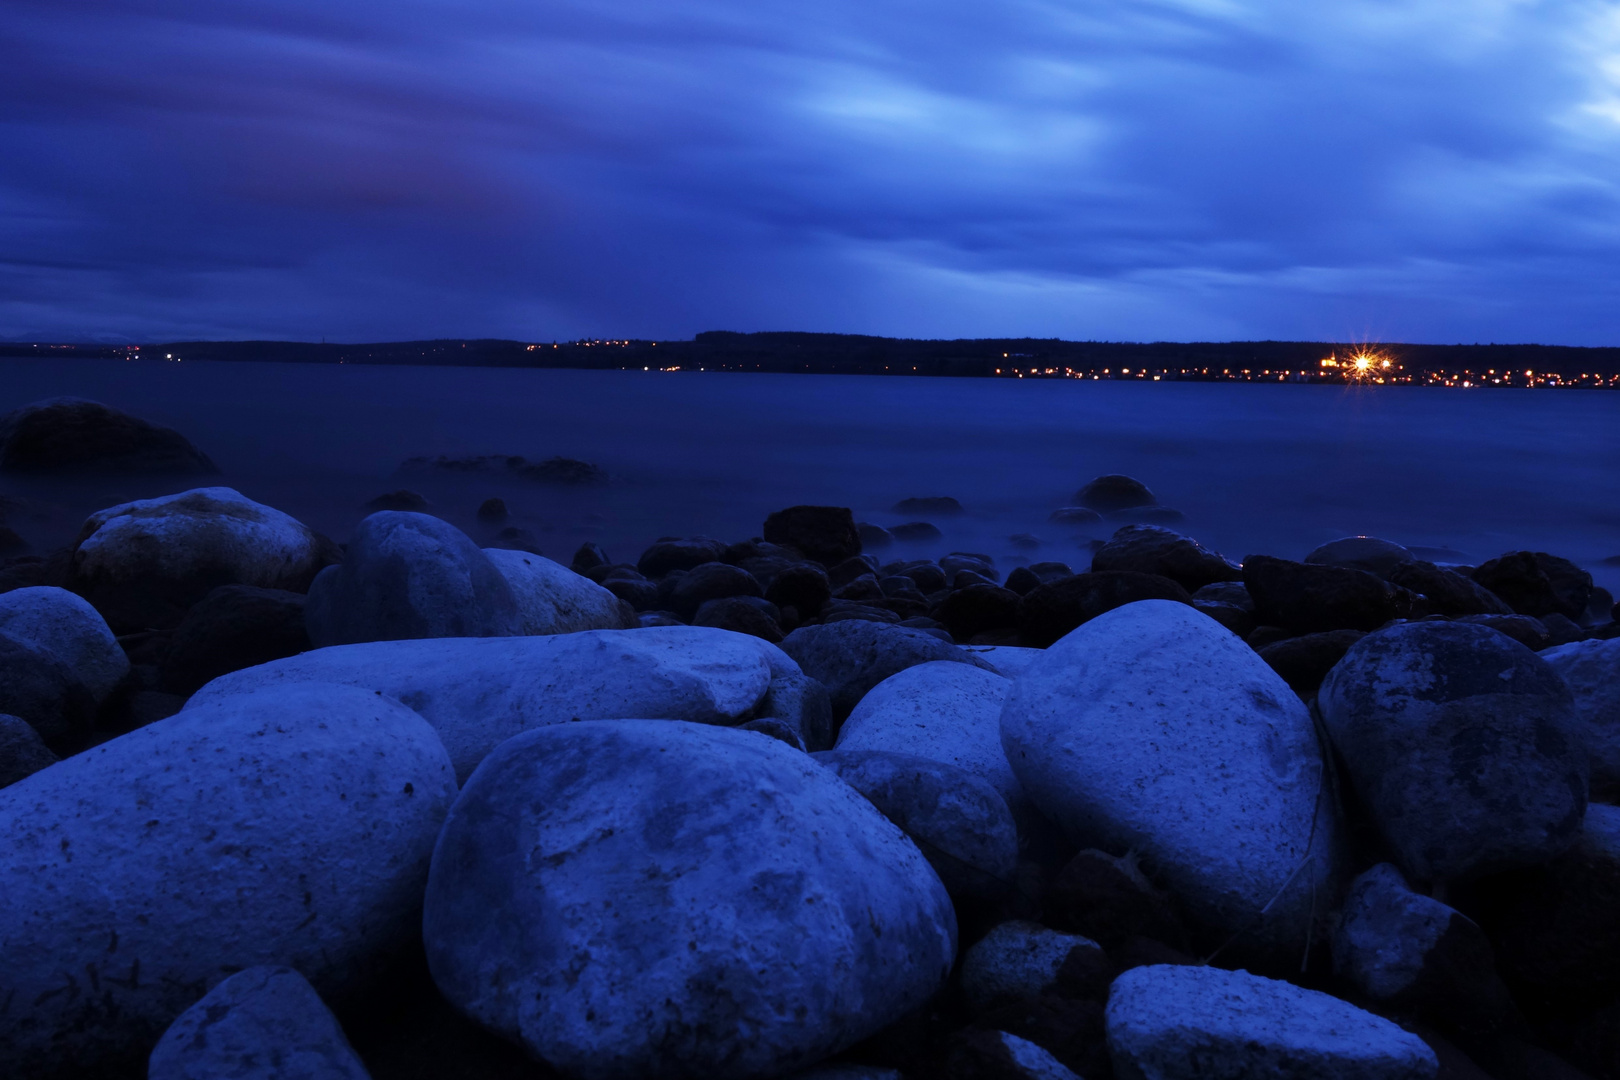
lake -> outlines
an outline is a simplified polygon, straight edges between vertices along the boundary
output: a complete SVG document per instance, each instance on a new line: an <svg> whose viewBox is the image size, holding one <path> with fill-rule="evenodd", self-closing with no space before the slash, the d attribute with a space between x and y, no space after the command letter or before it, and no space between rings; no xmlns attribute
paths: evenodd
<svg viewBox="0 0 1620 1080"><path fill-rule="evenodd" d="M1620 392L736 374L0 359L0 411L59 394L91 398L180 430L212 457L224 475L186 485L150 479L62 483L0 477L0 492L31 501L11 524L39 548L70 542L86 512L114 502L207 483L228 484L343 541L376 494L408 486L431 499L434 511L487 543L473 512L485 497L500 495L548 555L566 563L582 540L598 540L618 560L631 561L658 536L704 534L731 541L757 535L768 511L799 503L848 505L860 520L889 525L909 519L889 509L907 496L951 495L968 509L962 519L936 519L945 541L893 553L988 552L1004 568L1031 558L1085 564L1089 541L1108 533L1049 524L1047 515L1096 474L1127 472L1188 516L1181 530L1234 558L1259 552L1298 558L1318 543L1357 532L1456 552L1470 562L1522 547L1550 551L1581 562L1611 591L1620 591L1620 568L1601 561L1620 552ZM606 468L612 482L601 488L557 488L498 477L398 477L394 471L408 456L483 454L580 457ZM1007 538L1025 532L1044 541L1038 552L1020 552Z"/></svg>

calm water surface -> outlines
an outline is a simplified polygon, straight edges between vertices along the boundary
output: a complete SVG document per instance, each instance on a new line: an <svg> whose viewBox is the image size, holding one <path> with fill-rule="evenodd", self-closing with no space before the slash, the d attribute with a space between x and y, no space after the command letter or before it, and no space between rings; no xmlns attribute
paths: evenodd
<svg viewBox="0 0 1620 1080"><path fill-rule="evenodd" d="M473 514L481 499L500 494L549 555L566 562L581 541L594 538L627 562L658 536L704 534L730 540L757 535L766 512L795 503L848 504L861 519L887 525L906 520L888 509L907 495L952 495L969 509L966 518L935 521L947 532L943 544L904 549L926 555L961 549L991 553L1005 568L1020 559L1008 536L1032 532L1046 545L1034 556L1084 564L1086 534L1046 521L1089 478L1108 471L1134 474L1187 516L1184 530L1233 557L1261 551L1298 558L1317 543L1356 532L1456 551L1474 561L1523 546L1563 554L1587 566L1611 591L1620 586L1620 569L1600 562L1620 552L1620 393L1595 391L1453 390L1292 386L344 366L0 360L0 411L56 394L89 397L176 428L202 447L225 472L219 480L344 540L373 495L408 485L433 500L435 512L487 541ZM602 465L614 481L601 489L561 489L496 478L400 478L393 472L410 455L477 453L579 457ZM172 480L45 484L0 478L0 492L29 499L32 508L12 524L40 547L68 542L86 513L113 501L175 491Z"/></svg>

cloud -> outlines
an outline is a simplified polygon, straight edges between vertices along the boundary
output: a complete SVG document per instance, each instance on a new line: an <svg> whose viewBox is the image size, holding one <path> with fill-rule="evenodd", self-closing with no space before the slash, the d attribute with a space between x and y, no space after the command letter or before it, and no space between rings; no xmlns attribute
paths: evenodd
<svg viewBox="0 0 1620 1080"><path fill-rule="evenodd" d="M1235 0L810 3L450 0L62 3L14 0L0 19L0 101L0 336L109 338L509 336L545 340L590 334L674 337L709 328L794 328L936 336L1011 334L1133 339L1282 337L1614 343L1620 212L1620 13L1589 0L1351 0L1330 6Z"/></svg>

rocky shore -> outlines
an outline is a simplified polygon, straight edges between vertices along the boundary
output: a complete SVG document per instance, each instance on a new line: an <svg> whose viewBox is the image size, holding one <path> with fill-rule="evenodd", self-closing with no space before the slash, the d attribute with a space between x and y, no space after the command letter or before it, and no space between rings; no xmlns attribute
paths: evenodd
<svg viewBox="0 0 1620 1080"><path fill-rule="evenodd" d="M1432 561L1375 537L1348 537L1292 559L1256 553L1237 563L1199 545L1138 481L1113 475L1088 482L1053 520L1107 522L1112 535L1081 565L1041 561L1004 572L984 553L887 560L893 536L838 507L792 506L769 515L754 538L664 537L628 563L587 542L565 566L514 543L486 548L448 522L412 509L377 509L341 545L229 488L177 479L175 493L97 511L69 549L0 560L0 1076L24 1077L741 1078L819 1080L1620 1079L1620 632L1611 598L1577 565L1546 552L1512 551L1474 566ZM207 477L213 464L174 431L49 402L0 420L0 470L125 465ZM911 500L918 517L950 516L954 499Z"/></svg>

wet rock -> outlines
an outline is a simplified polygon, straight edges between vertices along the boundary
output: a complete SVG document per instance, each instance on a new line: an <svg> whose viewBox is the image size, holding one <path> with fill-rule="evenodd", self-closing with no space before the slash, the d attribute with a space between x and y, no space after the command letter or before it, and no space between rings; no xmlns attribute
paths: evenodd
<svg viewBox="0 0 1620 1080"><path fill-rule="evenodd" d="M795 506L771 514L764 523L763 538L768 542L795 547L811 560L830 566L861 553L861 542L851 511L846 508L815 506Z"/></svg>
<svg viewBox="0 0 1620 1080"><path fill-rule="evenodd" d="M283 591L233 585L215 589L189 611L172 639L162 665L161 685L172 694L189 695L224 674L295 655L312 647L305 626L305 595Z"/></svg>
<svg viewBox="0 0 1620 1080"><path fill-rule="evenodd" d="M1147 600L1163 600L1191 604L1187 591L1170 579L1126 570L1080 574L1040 586L1024 596L1020 602L1018 624L1021 644L1027 647L1046 648L1077 628L1105 613L1125 605Z"/></svg>
<svg viewBox="0 0 1620 1080"><path fill-rule="evenodd" d="M510 515L509 509L503 498L492 497L483 501L476 510L476 517L478 521L488 524L500 524L506 522ZM595 546L588 543L587 547Z"/></svg>
<svg viewBox="0 0 1620 1080"><path fill-rule="evenodd" d="M769 602L748 597L734 596L704 602L691 619L692 625L716 628L757 637L773 644L783 641L783 633L776 619L760 605Z"/></svg>
<svg viewBox="0 0 1620 1080"><path fill-rule="evenodd" d="M0 1042L0 1072L12 1077L115 1075L145 1059L164 1029L225 972L258 964L281 964L298 969L330 1000L350 999L370 988L419 932L420 903L434 841L456 789L450 763L432 729L411 710L373 693L328 685L282 688L193 710L109 741L0 791L0 951L0 1000L11 1002L6 1039Z"/></svg>
<svg viewBox="0 0 1620 1080"><path fill-rule="evenodd" d="M1053 510L1048 519L1050 523L1077 526L1093 526L1102 524L1102 515L1096 510L1086 507L1063 507Z"/></svg>
<svg viewBox="0 0 1620 1080"><path fill-rule="evenodd" d="M1589 754L1592 797L1613 802L1620 793L1620 639L1582 641L1549 649L1539 654L1564 681L1572 693L1576 720Z"/></svg>
<svg viewBox="0 0 1620 1080"><path fill-rule="evenodd" d="M1490 942L1476 923L1441 902L1413 891L1395 865L1382 863L1360 875L1350 887L1332 943L1334 973L1372 1001L1454 1027L1483 1029L1502 1024L1515 1010L1508 991L1496 972Z"/></svg>
<svg viewBox="0 0 1620 1080"><path fill-rule="evenodd" d="M192 605L220 585L238 584L306 593L317 573L342 556L335 545L284 513L248 500L230 488L215 487L118 505L89 516L72 553L67 587L89 600L116 633L175 628Z"/></svg>
<svg viewBox="0 0 1620 1080"><path fill-rule="evenodd" d="M59 759L45 744L35 729L22 718L0 712L0 789L7 787L55 763Z"/></svg>
<svg viewBox="0 0 1620 1080"><path fill-rule="evenodd" d="M1010 889L1020 850L1017 831L1009 807L998 792L972 772L928 758L877 750L836 750L813 754L813 758L869 799L885 817L902 829L925 855L956 904L990 904Z"/></svg>
<svg viewBox="0 0 1620 1080"><path fill-rule="evenodd" d="M831 598L833 586L825 570L819 566L808 563L799 563L786 568L777 573L765 591L765 598L779 606L791 606L808 616L814 617Z"/></svg>
<svg viewBox="0 0 1620 1080"><path fill-rule="evenodd" d="M436 457L412 457L403 462L399 468L401 474L433 473L504 475L540 483L574 486L597 486L608 483L608 474L595 464L565 457L554 457L534 462L517 455L488 455L453 457L440 455Z"/></svg>
<svg viewBox="0 0 1620 1080"><path fill-rule="evenodd" d="M0 713L16 716L30 724L48 746L61 753L76 750L88 736L95 709L94 699L81 679L54 652L0 632Z"/></svg>
<svg viewBox="0 0 1620 1080"><path fill-rule="evenodd" d="M1243 563L1243 581L1254 601L1258 622L1284 627L1297 635L1344 629L1371 631L1394 619L1424 616L1421 598L1365 571L1333 566L1321 566L1262 556L1249 556Z"/></svg>
<svg viewBox="0 0 1620 1080"><path fill-rule="evenodd" d="M788 635L780 647L806 674L822 683L830 693L835 720L842 721L871 689L899 671L931 661L954 661L990 671L990 665L954 646L924 632L857 619L848 619L816 626L805 626Z"/></svg>
<svg viewBox="0 0 1620 1080"><path fill-rule="evenodd" d="M1195 599L1191 602L1194 609L1212 619L1240 638L1247 639L1256 629L1255 619L1252 613L1232 604L1217 602L1208 602Z"/></svg>
<svg viewBox="0 0 1620 1080"><path fill-rule="evenodd" d="M427 515L382 510L361 521L348 546L345 561L322 572L310 586L305 622L311 641L317 648L361 642L426 638L502 636L522 633L524 615L504 574L484 551L456 527Z"/></svg>
<svg viewBox="0 0 1620 1080"><path fill-rule="evenodd" d="M130 667L128 658L100 614L84 598L63 589L45 586L19 589L0 594L0 632L51 652L74 672L98 704L105 701L126 677Z"/></svg>
<svg viewBox="0 0 1620 1080"><path fill-rule="evenodd" d="M1060 973L1072 952L1077 949L1102 952L1096 942L1081 935L1062 933L1025 920L1000 923L965 952L962 964L961 979L963 991L970 1007L978 1014L1009 1001L1037 998L1056 989Z"/></svg>
<svg viewBox="0 0 1620 1080"><path fill-rule="evenodd" d="M426 896L423 936L434 981L456 1008L572 1077L770 1076L814 1063L872 1034L925 1002L951 971L957 931L949 900L925 858L866 799L809 758L769 738L694 724L623 720L566 724L532 731L504 743L463 789L440 836Z"/></svg>
<svg viewBox="0 0 1620 1080"><path fill-rule="evenodd" d="M959 516L966 512L956 498L945 496L915 497L903 499L892 508L894 513L904 515L921 515L934 517L947 516Z"/></svg>
<svg viewBox="0 0 1620 1080"><path fill-rule="evenodd" d="M863 550L873 551L887 549L895 543L896 538L889 530L877 525L863 522L857 524L857 531Z"/></svg>
<svg viewBox="0 0 1620 1080"><path fill-rule="evenodd" d="M1216 968L1161 965L1135 968L1122 974L1114 983L1107 1006L1107 1038L1119 1075L1179 1080L1247 1080L1260 1076L1346 1078L1373 1080L1427 1080L1438 1075L1438 1059L1422 1040L1388 1021L1328 995L1240 971L1224 971Z"/></svg>
<svg viewBox="0 0 1620 1080"><path fill-rule="evenodd" d="M1134 856L1116 857L1095 849L1085 849L1074 856L1052 880L1045 897L1046 917L1052 926L1086 936L1112 951L1134 938L1149 938L1181 951L1190 948L1190 937L1171 897L1154 886L1142 872Z"/></svg>
<svg viewBox="0 0 1620 1080"><path fill-rule="evenodd" d="M1259 656L1298 694L1307 701L1313 699L1322 681L1349 649L1365 635L1360 630L1337 630L1290 638L1258 650Z"/></svg>
<svg viewBox="0 0 1620 1080"><path fill-rule="evenodd" d="M718 562L699 565L692 569L677 582L671 594L668 608L684 620L691 621L700 607L709 601L731 597L763 597L763 591L755 578L743 569Z"/></svg>
<svg viewBox="0 0 1620 1080"><path fill-rule="evenodd" d="M1331 892L1337 859L1335 811L1314 726L1306 708L1269 667L1240 641L1184 604L1148 600L1101 615L1054 645L1014 682L1001 717L1002 743L1021 786L1038 808L1079 846L1139 853L1199 924L1243 954L1298 956L1312 919L1313 895Z"/></svg>
<svg viewBox="0 0 1620 1080"><path fill-rule="evenodd" d="M1464 575L1427 561L1414 560L1396 564L1386 576L1391 583L1424 596L1427 601L1426 607L1431 613L1448 616L1483 615L1512 615L1513 611L1502 599Z"/></svg>
<svg viewBox="0 0 1620 1080"><path fill-rule="evenodd" d="M726 547L718 541L702 537L682 539L676 538L661 540L649 547L638 560L637 570L648 579L659 579L676 570L689 570L706 563L722 561Z"/></svg>
<svg viewBox="0 0 1620 1080"><path fill-rule="evenodd" d="M961 1033L953 1038L945 1069L946 1080L1084 1080L1045 1049L1025 1039L1004 1031L973 1030Z"/></svg>
<svg viewBox="0 0 1620 1080"><path fill-rule="evenodd" d="M289 967L255 966L227 977L175 1020L152 1051L148 1065L147 1080L367 1080L370 1076L329 1009L301 974Z"/></svg>
<svg viewBox="0 0 1620 1080"><path fill-rule="evenodd" d="M1474 580L1500 597L1517 613L1537 617L1557 613L1578 622L1584 618L1593 586L1591 575L1568 560L1542 552L1517 551L1505 554L1481 565L1473 573Z"/></svg>
<svg viewBox="0 0 1620 1080"><path fill-rule="evenodd" d="M0 416L0 472L21 474L38 473L99 472L134 474L213 474L219 471L210 459L179 433L89 400L65 397L36 402Z"/></svg>
<svg viewBox="0 0 1620 1080"><path fill-rule="evenodd" d="M1139 481L1125 475L1112 474L1097 477L1082 487L1074 496L1074 503L1101 513L1157 505L1157 500L1151 491Z"/></svg>
<svg viewBox="0 0 1620 1080"><path fill-rule="evenodd" d="M585 630L624 629L624 618L617 595L545 557L520 551L485 549L484 554L494 565L511 589L519 614L518 632L529 635L563 634Z"/></svg>
<svg viewBox="0 0 1620 1080"><path fill-rule="evenodd" d="M897 541L906 542L923 542L941 539L944 535L939 528L931 523L922 521L917 521L892 526L889 531Z"/></svg>
<svg viewBox="0 0 1620 1080"><path fill-rule="evenodd" d="M1216 582L1241 581L1243 570L1217 553L1206 550L1194 540L1168 529L1152 525L1130 525L1116 531L1111 539L1093 555L1091 567L1092 572L1125 571L1159 575L1175 581L1190 592Z"/></svg>
<svg viewBox="0 0 1620 1080"><path fill-rule="evenodd" d="M1417 881L1453 880L1543 862L1567 848L1577 836L1587 800L1587 763L1567 686L1545 661L1509 638L1485 628L1457 622L1424 621L1397 625L1367 636L1353 646L1325 680L1317 697L1324 726L1343 762L1347 780L1390 845L1400 869Z"/></svg>
<svg viewBox="0 0 1620 1080"><path fill-rule="evenodd" d="M1507 636L1535 652L1551 646L1551 637L1541 620L1529 616L1517 615L1470 615L1458 617L1455 621L1489 628Z"/></svg>
<svg viewBox="0 0 1620 1080"><path fill-rule="evenodd" d="M955 589L935 611L934 616L959 640L968 640L987 631L1012 628L1017 625L1021 598L1016 592L988 583Z"/></svg>
<svg viewBox="0 0 1620 1080"><path fill-rule="evenodd" d="M365 504L365 508L370 512L385 510L416 512L426 512L431 506L430 502L419 493L408 489L401 489L374 497Z"/></svg>
<svg viewBox="0 0 1620 1080"><path fill-rule="evenodd" d="M1344 538L1319 546L1306 555L1303 561L1308 564L1340 567L1363 571L1387 580L1396 568L1414 560L1412 552L1403 546L1377 538L1363 535Z"/></svg>

